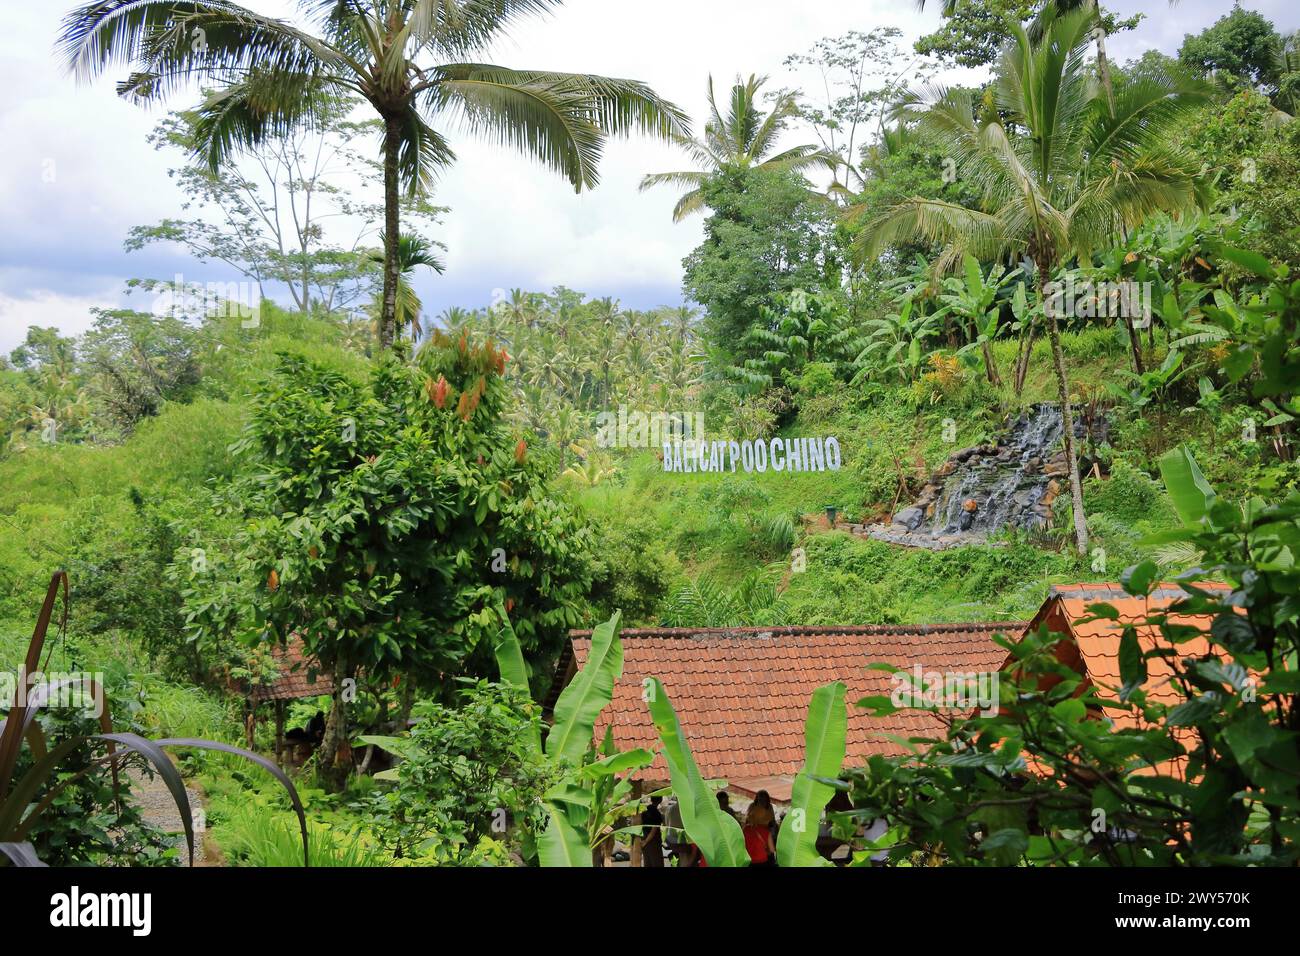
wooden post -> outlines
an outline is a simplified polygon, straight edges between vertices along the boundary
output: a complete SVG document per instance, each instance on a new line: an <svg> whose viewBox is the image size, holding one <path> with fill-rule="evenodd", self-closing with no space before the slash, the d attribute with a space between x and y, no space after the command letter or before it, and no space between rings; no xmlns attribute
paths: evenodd
<svg viewBox="0 0 1300 956"><path fill-rule="evenodd" d="M277 763L282 763L282 756L284 745L285 717L285 704L283 700L277 700L274 702L275 710L275 758Z"/></svg>
<svg viewBox="0 0 1300 956"><path fill-rule="evenodd" d="M642 848L643 838L639 834L634 836L631 842L630 858L629 865L633 868L640 868L642 864L643 846ZM641 797L641 781L637 780L632 783L632 797L635 799ZM641 820L641 815L637 814L636 820L639 824Z"/></svg>
<svg viewBox="0 0 1300 956"><path fill-rule="evenodd" d="M254 750L254 735L256 715L256 704L251 697L246 699L245 708L245 729L246 749L250 750Z"/></svg>

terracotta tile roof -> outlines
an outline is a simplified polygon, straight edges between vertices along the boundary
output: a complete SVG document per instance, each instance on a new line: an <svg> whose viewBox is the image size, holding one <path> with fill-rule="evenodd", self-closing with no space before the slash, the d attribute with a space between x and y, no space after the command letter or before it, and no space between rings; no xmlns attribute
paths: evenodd
<svg viewBox="0 0 1300 956"><path fill-rule="evenodd" d="M1179 658L1205 656L1213 651L1208 637L1195 637L1175 645L1169 645L1157 626L1144 623L1149 615L1157 614L1188 595L1177 584L1161 582L1147 599L1128 596L1120 583L1054 585L1047 601L1026 630L1034 630L1045 621L1051 631L1068 635L1078 648L1085 677L1098 688L1097 696L1104 700L1114 700L1122 683L1118 660L1118 648L1124 625L1135 625L1139 644L1145 652L1161 647L1177 646ZM1170 682L1175 671L1166 657L1148 658L1148 680L1144 687L1149 699L1168 705L1180 703L1186 698ZM1105 707L1105 713L1119 728L1148 726L1138 715L1116 707ZM1176 614L1168 616L1168 623L1194 627L1208 635L1212 616ZM1101 619L1080 623L1081 619L1091 617L1088 605L1107 602L1119 612L1119 621ZM1175 737L1189 750L1194 743L1195 730L1184 728L1175 731ZM1201 582L1198 587L1207 590L1228 590L1228 586ZM1185 757L1174 761L1180 776L1186 765Z"/></svg>
<svg viewBox="0 0 1300 956"><path fill-rule="evenodd" d="M276 646L271 653L273 659L279 667L279 677L269 685L253 685L248 692L254 703L281 700L290 700L333 693L332 675L322 670L315 658L307 658L301 639L291 638L287 646Z"/></svg>
<svg viewBox="0 0 1300 956"><path fill-rule="evenodd" d="M853 705L863 696L889 694L894 685L888 673L866 670L868 664L884 662L908 669L919 663L928 671L988 672L998 670L1007 652L991 641L994 633L1021 634L1024 623L957 624L818 628L802 627L707 629L629 629L621 632L625 660L623 675L595 730L598 741L612 721L615 743L622 749L642 747L659 750L657 737L641 695L644 678L659 677L670 696L702 774L739 784L794 776L804 764L804 720L812 691L825 683L842 679L848 687L848 761L859 761L872 754L902 754L907 748L887 737L942 737L943 720L932 712L912 711L874 718ZM556 694L575 664L581 668L590 648L590 631L572 631L570 649L560 661ZM654 783L668 779L662 755L640 777Z"/></svg>

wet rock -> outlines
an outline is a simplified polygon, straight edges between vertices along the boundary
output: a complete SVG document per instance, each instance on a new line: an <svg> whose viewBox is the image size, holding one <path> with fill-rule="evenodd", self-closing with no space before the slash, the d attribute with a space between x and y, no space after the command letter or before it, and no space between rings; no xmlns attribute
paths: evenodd
<svg viewBox="0 0 1300 956"><path fill-rule="evenodd" d="M893 519L893 524L904 528L908 531L913 531L921 525L925 519L925 511L917 507L909 507L895 515Z"/></svg>

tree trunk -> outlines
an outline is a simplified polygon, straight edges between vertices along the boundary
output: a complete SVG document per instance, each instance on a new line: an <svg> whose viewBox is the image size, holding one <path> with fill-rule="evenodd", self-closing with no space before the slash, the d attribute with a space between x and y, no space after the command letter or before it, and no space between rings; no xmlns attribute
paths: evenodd
<svg viewBox="0 0 1300 956"><path fill-rule="evenodd" d="M387 350L392 347L396 334L396 304L400 265L398 257L399 221L398 155L401 141L401 128L397 119L389 118L386 122L384 146L384 203L385 211L383 287L381 312L378 331L380 350Z"/></svg>
<svg viewBox="0 0 1300 956"><path fill-rule="evenodd" d="M1144 373L1144 364L1143 360L1140 333L1135 329L1131 316L1125 315L1124 321L1129 338L1135 373L1141 377Z"/></svg>
<svg viewBox="0 0 1300 956"><path fill-rule="evenodd" d="M1052 309L1047 309L1048 332L1058 386L1058 394L1063 426L1063 436L1069 469L1070 486L1075 528L1075 536L1077 551L1080 556L1086 556L1088 552L1088 531L1084 511L1077 450L1074 433L1074 421L1069 399L1069 389L1067 373L1056 319Z"/></svg>
<svg viewBox="0 0 1300 956"><path fill-rule="evenodd" d="M1032 351L1035 330L1032 316L1026 316L1025 327L1021 329L1020 345L1018 351L1013 383L1015 394L1018 398L1023 390Z"/></svg>
<svg viewBox="0 0 1300 956"><path fill-rule="evenodd" d="M332 789L341 791L351 766L338 767L338 759L342 744L348 739L347 701L345 697L345 681L350 675L350 669L344 660L338 660L334 668L334 687L330 712L327 719L323 737L317 753L317 767L319 776Z"/></svg>
<svg viewBox="0 0 1300 956"><path fill-rule="evenodd" d="M986 339L982 344L982 350L986 371L986 375L990 384L995 388L1001 389L1002 383L995 359L992 353L990 342Z"/></svg>
<svg viewBox="0 0 1300 956"><path fill-rule="evenodd" d="M1113 84L1109 62L1106 51L1105 42L1106 33L1100 21L1101 13L1100 5L1097 0L1093 0L1092 5L1094 12L1098 18L1098 22L1094 34L1097 43L1099 76L1107 98L1109 115L1114 116L1114 103Z"/></svg>

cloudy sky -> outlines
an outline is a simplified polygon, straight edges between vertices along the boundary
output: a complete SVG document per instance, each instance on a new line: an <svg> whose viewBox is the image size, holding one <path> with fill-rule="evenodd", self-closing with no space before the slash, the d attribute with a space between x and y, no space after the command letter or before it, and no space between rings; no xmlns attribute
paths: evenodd
<svg viewBox="0 0 1300 956"><path fill-rule="evenodd" d="M32 4L8 4L0 51L0 353L18 344L30 324L54 325L71 334L89 326L89 307L124 304L123 283L130 276L229 282L236 278L192 262L179 247L157 246L130 255L121 248L129 227L178 215L182 197L165 172L177 159L154 151L145 139L164 111L140 109L115 98L112 78L80 87L61 70L53 50L60 17L71 1L45 0ZM700 240L700 220L673 226L670 214L676 196L670 188L639 195L636 186L643 173L683 167L683 159L669 147L640 140L613 143L606 153L598 189L578 196L557 177L526 160L452 132L460 163L443 175L434 200L451 208L437 236L448 245L447 274L416 283L430 313L452 305L474 307L490 303L494 290L518 287L543 291L560 284L639 307L680 303L681 260ZM661 0L651 5L623 0L571 0L550 17L520 26L492 54L507 66L576 70L642 79L697 118L703 114L705 79L711 71L721 84L739 72L771 73L776 86L798 82L781 68L786 55L804 51L822 37L887 25L901 28L908 42L938 25L937 2L918 14L910 0L829 0L795 5L782 0ZM1109 50L1120 63L1152 47L1173 54L1186 33L1199 31L1231 9L1228 0L1114 0L1108 7L1149 16L1138 30L1112 39ZM1244 0L1284 30L1300 28L1300 8L1291 0ZM259 0L248 4L261 12L291 16L291 0ZM183 98L169 104L174 109L194 105Z"/></svg>

